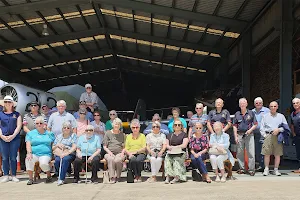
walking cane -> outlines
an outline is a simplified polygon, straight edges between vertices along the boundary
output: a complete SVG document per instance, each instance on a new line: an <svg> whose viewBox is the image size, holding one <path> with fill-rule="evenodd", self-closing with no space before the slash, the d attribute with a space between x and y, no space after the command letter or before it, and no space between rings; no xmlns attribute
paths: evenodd
<svg viewBox="0 0 300 200"><path fill-rule="evenodd" d="M58 179L60 180L61 171L62 165L62 158L60 158L60 163L59 172Z"/></svg>

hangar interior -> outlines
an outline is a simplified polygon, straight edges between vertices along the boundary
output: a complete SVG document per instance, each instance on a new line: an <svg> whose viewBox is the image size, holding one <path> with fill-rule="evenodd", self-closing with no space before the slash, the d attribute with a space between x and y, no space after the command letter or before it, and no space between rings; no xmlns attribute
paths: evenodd
<svg viewBox="0 0 300 200"><path fill-rule="evenodd" d="M288 112L292 95L299 93L300 73L298 65L300 54L299 34L300 0L71 0L0 0L0 78L8 82L16 82L44 90L63 85L92 83L94 90L106 104L108 108L123 109L133 109L138 98L146 99L148 107L157 107L193 104L195 97L201 98L209 93L209 98L226 95L233 88L237 88L240 96L244 96L252 101L255 96L262 96L266 103L279 98L281 112Z"/></svg>

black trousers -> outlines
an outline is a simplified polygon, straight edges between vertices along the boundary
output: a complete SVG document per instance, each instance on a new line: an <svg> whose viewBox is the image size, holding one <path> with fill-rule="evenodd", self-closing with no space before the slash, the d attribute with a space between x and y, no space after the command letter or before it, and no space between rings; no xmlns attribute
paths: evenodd
<svg viewBox="0 0 300 200"><path fill-rule="evenodd" d="M89 157L88 155L87 158L84 156L82 156L82 159L79 159L77 156L74 162L74 177L75 179L79 179L79 174L82 169L82 164L86 162L86 158L87 160ZM100 156L95 156L92 161L91 163L92 169L92 175L91 179L94 180L98 178L97 173L97 172L99 168Z"/></svg>
<svg viewBox="0 0 300 200"><path fill-rule="evenodd" d="M26 170L25 163L26 155L27 153L26 148L26 144L25 139L26 135L20 135L20 145L19 150L20 162L21 168L22 170Z"/></svg>
<svg viewBox="0 0 300 200"><path fill-rule="evenodd" d="M145 154L136 154L130 159L129 160L129 169L131 169L132 170L134 175L137 176L141 176L141 172L143 168L143 161L145 160L146 156Z"/></svg>

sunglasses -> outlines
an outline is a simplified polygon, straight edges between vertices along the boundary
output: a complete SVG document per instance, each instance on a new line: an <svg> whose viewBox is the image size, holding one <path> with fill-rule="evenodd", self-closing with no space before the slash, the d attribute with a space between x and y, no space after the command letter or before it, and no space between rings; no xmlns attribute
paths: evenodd
<svg viewBox="0 0 300 200"><path fill-rule="evenodd" d="M272 108L278 107L276 106L269 106Z"/></svg>
<svg viewBox="0 0 300 200"><path fill-rule="evenodd" d="M93 132L95 130L89 129L87 130L85 131L87 132Z"/></svg>
<svg viewBox="0 0 300 200"><path fill-rule="evenodd" d="M4 101L4 103L13 103L10 101Z"/></svg>
<svg viewBox="0 0 300 200"><path fill-rule="evenodd" d="M108 115L115 115L115 113L111 113Z"/></svg>
<svg viewBox="0 0 300 200"><path fill-rule="evenodd" d="M96 117L97 116L101 116L99 115L93 115Z"/></svg>
<svg viewBox="0 0 300 200"><path fill-rule="evenodd" d="M257 102L254 104L258 105L263 104L261 102Z"/></svg>
<svg viewBox="0 0 300 200"><path fill-rule="evenodd" d="M63 127L63 129L70 129L70 127Z"/></svg>
<svg viewBox="0 0 300 200"><path fill-rule="evenodd" d="M201 130L203 128L196 127L197 130Z"/></svg>
<svg viewBox="0 0 300 200"><path fill-rule="evenodd" d="M155 121L159 121L161 119L152 119Z"/></svg>
<svg viewBox="0 0 300 200"><path fill-rule="evenodd" d="M158 126L152 126L152 129L159 128L161 127Z"/></svg>
<svg viewBox="0 0 300 200"><path fill-rule="evenodd" d="M80 113L80 115L86 115L86 113Z"/></svg>
<svg viewBox="0 0 300 200"><path fill-rule="evenodd" d="M39 122L34 124L39 125L41 125L45 123L41 123Z"/></svg>
<svg viewBox="0 0 300 200"><path fill-rule="evenodd" d="M138 129L140 127L131 127L131 129Z"/></svg>
<svg viewBox="0 0 300 200"><path fill-rule="evenodd" d="M202 109L202 107L196 107L197 111L199 109Z"/></svg>
<svg viewBox="0 0 300 200"><path fill-rule="evenodd" d="M292 104L296 105L294 104L299 104L300 102L295 102Z"/></svg>
<svg viewBox="0 0 300 200"><path fill-rule="evenodd" d="M86 89L93 89L91 87L87 87Z"/></svg>
<svg viewBox="0 0 300 200"><path fill-rule="evenodd" d="M33 104L32 103L31 107L37 107L39 105Z"/></svg>
<svg viewBox="0 0 300 200"><path fill-rule="evenodd" d="M181 124L174 124L174 127L181 127L183 125Z"/></svg>

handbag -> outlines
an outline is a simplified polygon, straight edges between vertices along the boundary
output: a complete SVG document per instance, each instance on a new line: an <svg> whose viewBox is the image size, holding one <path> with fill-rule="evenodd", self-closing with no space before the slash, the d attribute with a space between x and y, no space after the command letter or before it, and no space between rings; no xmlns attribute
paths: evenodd
<svg viewBox="0 0 300 200"><path fill-rule="evenodd" d="M215 147L211 147L209 150L209 154L212 155L226 155L227 153L228 152L224 149L222 149L222 151L217 150L217 148Z"/></svg>
<svg viewBox="0 0 300 200"><path fill-rule="evenodd" d="M103 174L103 182L104 184L108 184L109 182L109 172L108 171L104 171Z"/></svg>
<svg viewBox="0 0 300 200"><path fill-rule="evenodd" d="M198 170L199 169L193 169L192 172L192 177L193 181L200 182L202 181L202 177Z"/></svg>
<svg viewBox="0 0 300 200"><path fill-rule="evenodd" d="M134 178L133 171L130 169L128 169L127 174L127 183L134 183Z"/></svg>

